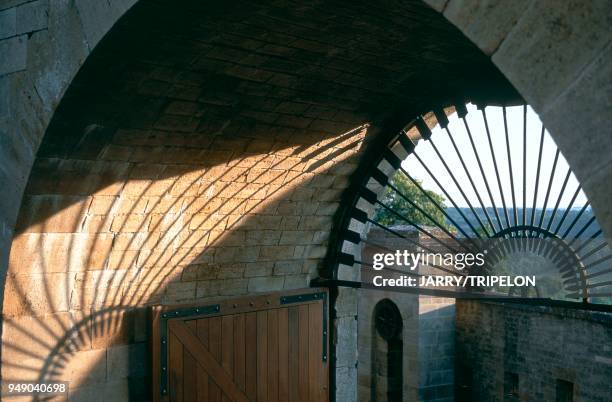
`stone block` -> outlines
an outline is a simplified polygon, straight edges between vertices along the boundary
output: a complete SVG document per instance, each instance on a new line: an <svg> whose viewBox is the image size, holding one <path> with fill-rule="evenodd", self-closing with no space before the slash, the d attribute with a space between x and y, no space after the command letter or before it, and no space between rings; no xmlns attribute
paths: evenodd
<svg viewBox="0 0 612 402"><path fill-rule="evenodd" d="M210 281L198 281L197 286L196 297L199 298L217 295L231 296L244 294L252 291L249 287L251 280L260 278L251 278L250 280L244 279L226 279Z"/></svg>
<svg viewBox="0 0 612 402"><path fill-rule="evenodd" d="M18 34L27 33L44 29L48 26L48 14L49 4L48 0L38 0L36 1L26 3L16 8L16 25Z"/></svg>
<svg viewBox="0 0 612 402"><path fill-rule="evenodd" d="M0 54L7 56L0 59L0 76L22 70L26 69L27 63L27 44L28 40L26 35L21 35L2 40L0 40Z"/></svg>
<svg viewBox="0 0 612 402"><path fill-rule="evenodd" d="M255 262L251 263L246 263L245 268L244 277L246 278L255 277L272 276L273 271L274 267L274 262Z"/></svg>
<svg viewBox="0 0 612 402"><path fill-rule="evenodd" d="M9 37L17 35L16 20L16 8L13 7L0 11L0 40Z"/></svg>
<svg viewBox="0 0 612 402"><path fill-rule="evenodd" d="M284 278L284 282L283 289L298 289L305 288L309 287L311 276L308 274L301 274L299 275L286 275Z"/></svg>
<svg viewBox="0 0 612 402"><path fill-rule="evenodd" d="M112 250L109 255L108 260L106 267L110 270L125 270L136 267L139 254L139 250ZM115 275L118 273L114 272L112 273Z"/></svg>
<svg viewBox="0 0 612 402"><path fill-rule="evenodd" d="M283 289L284 281L284 277L256 277L248 279L248 292L261 292L278 291Z"/></svg>
<svg viewBox="0 0 612 402"><path fill-rule="evenodd" d="M253 262L258 261L260 253L260 248L257 246L247 246L243 247L221 247L215 250L214 259L215 263L238 262Z"/></svg>
<svg viewBox="0 0 612 402"><path fill-rule="evenodd" d="M336 401L357 401L357 368L353 367L337 367L336 370Z"/></svg>
<svg viewBox="0 0 612 402"><path fill-rule="evenodd" d="M292 259L294 255L294 251L295 247L291 245L286 245L284 246L262 246L259 255L259 260L263 261L283 259Z"/></svg>
<svg viewBox="0 0 612 402"><path fill-rule="evenodd" d="M78 232L82 224L91 201L91 197L69 196L47 196L42 195L38 196L30 196L24 198L17 226L17 230L24 232L40 232L71 233Z"/></svg>
<svg viewBox="0 0 612 402"><path fill-rule="evenodd" d="M90 49L93 49L114 23L119 15L115 16L108 2L92 2L84 0L77 0L75 3L83 26L85 30L86 39Z"/></svg>
<svg viewBox="0 0 612 402"><path fill-rule="evenodd" d="M4 321L3 330L3 361L16 363L33 355L46 356L54 349L58 350L71 351L87 350L91 348L90 325L82 325L82 315L78 313L64 312L60 313L40 316L24 316L11 318Z"/></svg>
<svg viewBox="0 0 612 402"><path fill-rule="evenodd" d="M114 346L107 349L107 379L111 381L129 378L144 378L147 374L147 345L144 343L137 343L128 345Z"/></svg>
<svg viewBox="0 0 612 402"><path fill-rule="evenodd" d="M274 275L293 275L302 273L303 262L299 260L291 260L287 261L278 261L274 262Z"/></svg>
<svg viewBox="0 0 612 402"><path fill-rule="evenodd" d="M246 232L245 241L245 245L277 245L281 236L282 232L275 230L250 230Z"/></svg>
<svg viewBox="0 0 612 402"><path fill-rule="evenodd" d="M52 273L48 274L39 274L27 276L20 276L10 277L7 281L5 289L5 296L6 300L3 306L4 312L7 316L13 316L26 314L35 315L39 315L57 312L65 312L69 310L71 293L76 279L76 273Z"/></svg>
<svg viewBox="0 0 612 402"><path fill-rule="evenodd" d="M313 231L293 231L283 231L279 241L279 245L304 245L311 244L313 236Z"/></svg>
<svg viewBox="0 0 612 402"><path fill-rule="evenodd" d="M553 0L532 2L515 26L492 57L493 61L536 111L543 111L562 93L573 83L586 66L594 60L609 43L609 16L612 12L612 3L605 0L599 0L587 2L571 1L560 3Z"/></svg>
<svg viewBox="0 0 612 402"><path fill-rule="evenodd" d="M355 289L345 288L339 288L337 298L334 307L336 311L336 316L341 317L353 317L357 315L358 300L359 294L359 290Z"/></svg>
<svg viewBox="0 0 612 402"><path fill-rule="evenodd" d="M69 391L69 401L80 401L103 402L111 401L116 402L127 402L131 400L144 400L142 399L131 399L131 387L132 381L126 380L120 380L116 381L100 383L91 385L91 384L76 386Z"/></svg>
<svg viewBox="0 0 612 402"><path fill-rule="evenodd" d="M337 349L336 354L337 367L352 367L354 368L357 361L357 321L354 316L349 316L347 317L340 317L336 318L334 324L336 327L336 337L335 344Z"/></svg>
<svg viewBox="0 0 612 402"><path fill-rule="evenodd" d="M100 349L98 350L81 351L76 353L66 353L58 355L54 358L55 361L63 363L57 374L57 380L70 382L71 388L76 387L93 384L100 384L106 382L106 350Z"/></svg>
<svg viewBox="0 0 612 402"><path fill-rule="evenodd" d="M116 232L128 233L135 232L147 232L152 218L151 216L142 214L132 214L128 215L116 215L113 219L111 227L111 231Z"/></svg>
<svg viewBox="0 0 612 402"><path fill-rule="evenodd" d="M508 34L514 27L521 16L529 6L530 2L526 0L507 2L486 1L474 0L450 0L444 9L444 16L455 25L473 42L487 55L492 55ZM495 24L490 22L495 20Z"/></svg>

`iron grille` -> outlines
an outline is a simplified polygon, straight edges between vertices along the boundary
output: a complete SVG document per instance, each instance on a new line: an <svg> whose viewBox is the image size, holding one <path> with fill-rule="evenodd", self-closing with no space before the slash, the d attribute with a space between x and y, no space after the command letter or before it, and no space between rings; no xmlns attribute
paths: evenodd
<svg viewBox="0 0 612 402"><path fill-rule="evenodd" d="M490 274L515 255L532 255L531 261L545 261L553 267L562 292L553 294L541 286L536 288L536 294L518 294L508 291L508 295L582 300L586 302L610 303L612 299L612 254L582 189L557 146L539 121L537 128L527 115L534 112L526 105L511 108L514 114L520 107L520 127L510 127L509 109L458 104L449 109L436 109L411 121L390 141L382 154L372 161L367 173L359 176L344 219L341 224L334 264L334 280L345 280L355 276L342 274L357 269L372 270L372 262L362 260L361 249L366 245L380 250L393 251L389 246L367 236L368 231L375 228L389 236L426 251L445 249L452 253L488 251L486 269L480 273ZM385 193L401 198L422 219L418 220L399 211L387 202ZM417 202L396 185L397 174L417 189L421 202ZM381 222L376 216L382 211L418 234L419 240L407 234L405 228ZM500 289L473 288L468 291L486 295L499 295ZM425 188L422 179L428 181L437 193L445 199L444 204ZM458 274L446 266L430 264L432 269L445 273ZM499 113L500 124L491 124L490 113ZM417 178L408 165L419 168L423 175Z"/></svg>

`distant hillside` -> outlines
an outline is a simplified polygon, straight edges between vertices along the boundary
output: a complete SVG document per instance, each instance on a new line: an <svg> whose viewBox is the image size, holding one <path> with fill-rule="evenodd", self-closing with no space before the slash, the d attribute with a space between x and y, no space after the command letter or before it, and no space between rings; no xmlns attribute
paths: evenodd
<svg viewBox="0 0 612 402"><path fill-rule="evenodd" d="M479 222L475 215L479 217L483 224L487 224L488 220L486 214L487 213L497 229L498 223L497 216L494 208L487 208L485 213L485 209L475 207L473 212L470 208L458 208L450 207L445 210L451 218L460 225L465 232L471 236L475 234L461 215L462 212L471 225L478 230L482 230ZM568 237L576 236L580 230L586 225L593 216L592 208L587 208L571 228ZM568 213L563 222L558 233L561 235L565 233L580 213L580 208L572 208ZM554 231L565 213L565 209L559 209L556 213L550 231ZM580 237L587 237L594 233L600 227L594 221ZM552 208L546 209L542 225L543 229L547 227L553 212ZM498 208L497 211L503 226L506 227L506 215L503 208ZM535 209L534 226L538 226L540 221L543 209ZM513 208L508 208L508 219L513 227L515 220ZM531 223L532 208L525 209L527 226ZM517 209L518 223L522 226L523 218L523 209ZM448 218L446 223L451 224Z"/></svg>

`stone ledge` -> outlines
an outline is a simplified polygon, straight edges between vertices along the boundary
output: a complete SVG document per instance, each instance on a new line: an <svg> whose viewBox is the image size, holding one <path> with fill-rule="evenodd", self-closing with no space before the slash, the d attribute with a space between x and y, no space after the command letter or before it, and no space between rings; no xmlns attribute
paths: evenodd
<svg viewBox="0 0 612 402"><path fill-rule="evenodd" d="M457 306L459 307L464 303L480 303L502 308L506 308L545 314L560 316L565 318L569 318L595 322L601 323L607 326L612 326L612 313L584 309L578 302L575 307L570 307L547 305L538 305L513 302L508 302L481 300L470 300L468 301L457 299ZM552 301L552 303L567 303L562 301Z"/></svg>

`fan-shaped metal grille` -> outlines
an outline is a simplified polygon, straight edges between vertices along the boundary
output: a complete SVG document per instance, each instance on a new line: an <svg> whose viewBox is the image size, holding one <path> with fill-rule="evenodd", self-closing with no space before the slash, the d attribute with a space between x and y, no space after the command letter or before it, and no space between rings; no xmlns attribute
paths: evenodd
<svg viewBox="0 0 612 402"><path fill-rule="evenodd" d="M440 109L412 121L391 142L365 175L359 178L358 189L351 200L350 211L343 222L336 261L336 274L344 269L372 269L372 262L363 260L360 250L366 245L383 251L394 251L387 243L368 238L367 232L374 229L426 251L447 250L451 253L488 251L489 256L484 274L502 271L525 272L540 272L543 285L536 287L535 293L522 293L518 295L609 303L612 299L612 254L580 185L574 176L565 159L531 109L526 106L486 108L463 104L454 106L454 111ZM471 291L494 294L517 292L508 289L478 288ZM440 264L430 264L430 268L443 272L459 273ZM397 209L392 199L400 199L411 213ZM400 182L411 186L415 193L406 193ZM419 240L409 235L409 231L417 232ZM458 274L467 275L473 273L468 270ZM387 221L379 218L385 214Z"/></svg>

